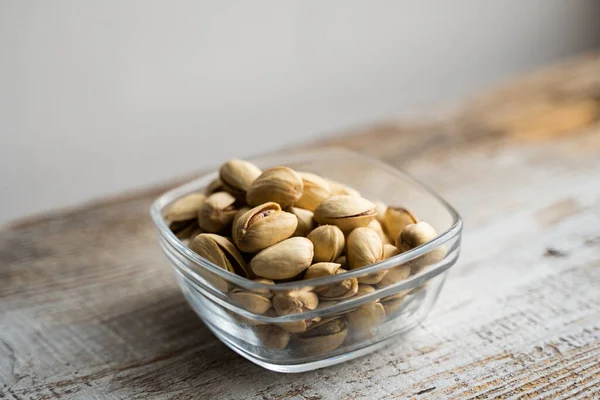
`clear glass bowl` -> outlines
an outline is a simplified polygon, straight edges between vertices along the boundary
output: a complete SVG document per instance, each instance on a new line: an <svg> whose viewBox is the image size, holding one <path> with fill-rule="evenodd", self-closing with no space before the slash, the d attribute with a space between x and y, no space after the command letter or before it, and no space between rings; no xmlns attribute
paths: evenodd
<svg viewBox="0 0 600 400"><path fill-rule="evenodd" d="M267 369L283 372L301 372L329 366L361 356L384 346L391 340L413 328L424 319L434 304L442 287L448 270L456 261L459 255L462 223L456 211L440 197L404 173L377 160L342 149L324 149L310 152L285 153L252 161L261 168L279 165L286 165L296 170L312 172L348 185L356 189L366 198L404 207L434 227L439 234L435 239L421 246L373 265L342 274L308 280L279 283L272 285L258 283L226 271L193 252L171 232L163 216L164 209L175 200L189 193L201 191L217 176L216 171L168 192L157 199L151 207L151 215L158 230L160 245L174 269L178 283L191 306L213 333L230 348L249 360ZM400 267L411 265L411 275L405 279L365 294L333 302L321 301L316 309L290 315L278 316L272 309L262 314L250 311L235 301L231 291L261 291L269 296L281 296L299 290L319 291L346 280Z"/></svg>

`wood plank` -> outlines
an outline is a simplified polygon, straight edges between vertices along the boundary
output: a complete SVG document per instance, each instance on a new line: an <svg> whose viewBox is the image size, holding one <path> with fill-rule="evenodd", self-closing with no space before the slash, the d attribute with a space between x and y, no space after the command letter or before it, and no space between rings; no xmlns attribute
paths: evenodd
<svg viewBox="0 0 600 400"><path fill-rule="evenodd" d="M395 121L327 141L381 158L426 182L457 207L465 221L463 252L429 318L392 347L344 364L312 372L288 375L266 371L236 355L215 339L186 304L159 249L148 212L151 201L164 187L21 222L0 231L0 398L14 399L143 398L297 399L414 398L599 398L600 388L600 148L600 55L593 54L515 81L472 100L446 116L411 122Z"/></svg>

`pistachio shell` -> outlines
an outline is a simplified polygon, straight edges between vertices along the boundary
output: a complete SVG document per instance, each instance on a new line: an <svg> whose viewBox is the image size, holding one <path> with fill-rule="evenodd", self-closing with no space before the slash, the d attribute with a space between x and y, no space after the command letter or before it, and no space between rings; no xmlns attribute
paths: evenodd
<svg viewBox="0 0 600 400"><path fill-rule="evenodd" d="M367 226L367 227L372 229L377 233L381 240L384 245L392 243L389 238L384 231L381 224L380 223L377 219L373 219Z"/></svg>
<svg viewBox="0 0 600 400"><path fill-rule="evenodd" d="M349 195L357 197L361 197L360 193L356 190L348 186L336 181L330 179L326 179L326 180L329 184L331 194L334 195Z"/></svg>
<svg viewBox="0 0 600 400"><path fill-rule="evenodd" d="M225 238L218 235L202 233L196 236L190 243L189 248L201 256L218 266L230 272L239 274L245 277L253 277L253 274L248 269L245 262L233 244ZM229 291L230 285L226 280L203 268L200 268L196 271L220 291Z"/></svg>
<svg viewBox="0 0 600 400"><path fill-rule="evenodd" d="M303 190L301 198L295 203L296 206L313 211L322 201L331 196L329 184L326 180L314 174L306 172L298 172L303 182Z"/></svg>
<svg viewBox="0 0 600 400"><path fill-rule="evenodd" d="M223 231L230 225L237 211L235 210L234 206L236 199L230 194L226 192L216 192L207 198L202 205L198 213L198 225L207 232L216 233Z"/></svg>
<svg viewBox="0 0 600 400"><path fill-rule="evenodd" d="M371 285L379 283L387 273L389 271L387 270L383 270L375 272L369 274L360 276L357 278L359 283L364 284Z"/></svg>
<svg viewBox="0 0 600 400"><path fill-rule="evenodd" d="M261 344L265 347L276 349L280 350L286 348L290 340L290 334L285 330L281 328L274 325L264 325L255 327L255 333Z"/></svg>
<svg viewBox="0 0 600 400"><path fill-rule="evenodd" d="M383 306L388 317L397 311L405 302L405 298L409 291L404 291L392 296L390 296L380 303L383 305Z"/></svg>
<svg viewBox="0 0 600 400"><path fill-rule="evenodd" d="M292 236L301 236L305 237L313 230L315 226L315 222L313 216L314 215L312 211L301 208L295 207L290 207L289 211L297 217L298 223L297 227Z"/></svg>
<svg viewBox="0 0 600 400"><path fill-rule="evenodd" d="M401 281L405 279L410 275L411 269L411 263L406 263L393 268L389 269L386 275L377 283L377 287L386 287Z"/></svg>
<svg viewBox="0 0 600 400"><path fill-rule="evenodd" d="M347 261L347 257L343 255L343 256L338 257L334 262L341 265L341 268L347 269L346 267Z"/></svg>
<svg viewBox="0 0 600 400"><path fill-rule="evenodd" d="M269 299L273 297L273 293L270 290L266 289L251 289L250 292L258 294ZM256 278L258 279L253 279L254 282L262 283L264 284L273 285L275 282L269 279L260 278Z"/></svg>
<svg viewBox="0 0 600 400"><path fill-rule="evenodd" d="M313 245L311 241L305 238L299 237L293 237L273 245L261 251L252 258L250 265L251 269L257 276L270 279L278 280L291 278L299 274L305 270L311 265L313 257Z"/></svg>
<svg viewBox="0 0 600 400"><path fill-rule="evenodd" d="M314 244L314 262L330 262L340 257L344 249L345 243L344 235L340 228L334 225L323 225L316 228L308 234L307 238Z"/></svg>
<svg viewBox="0 0 600 400"><path fill-rule="evenodd" d="M255 293L252 293L244 291L238 291L234 290L229 295L235 304L248 311L258 314L262 314L269 310L271 306L271 301L267 298Z"/></svg>
<svg viewBox="0 0 600 400"><path fill-rule="evenodd" d="M340 300L354 296L358 289L358 283L356 278L350 278L331 285L317 287L315 290L320 299L333 300ZM347 272L346 270L340 268L340 264L325 262L322 262L311 265L306 271L304 279L310 279L330 276Z"/></svg>
<svg viewBox="0 0 600 400"><path fill-rule="evenodd" d="M302 195L303 187L303 182L301 177L293 170L287 167L280 166L269 169L265 171L257 178L248 189L246 199L249 205L254 206L269 202L273 202L277 203L283 208L287 208L299 200Z"/></svg>
<svg viewBox="0 0 600 400"><path fill-rule="evenodd" d="M425 244L436 238L438 235L434 228L426 222L420 222L415 224L407 225L398 236L396 240L396 246L401 251L407 251ZM411 261L416 271L424 268L429 265L437 262L443 259L445 255L445 247L440 246Z"/></svg>
<svg viewBox="0 0 600 400"><path fill-rule="evenodd" d="M375 206L375 210L377 214L376 218L378 222L382 225L384 224L385 216L388 206L384 203L381 201L372 201Z"/></svg>
<svg viewBox="0 0 600 400"><path fill-rule="evenodd" d="M367 332L372 328L382 323L385 319L386 314L383 305L378 302L371 302L362 305L356 309L346 314L346 319L350 328L353 330L357 330L363 332Z"/></svg>
<svg viewBox="0 0 600 400"><path fill-rule="evenodd" d="M316 294L312 292L304 290L294 290L287 292L280 292L274 295L272 300L273 306L278 315L286 315L299 313L315 309L318 304L318 298Z"/></svg>
<svg viewBox="0 0 600 400"><path fill-rule="evenodd" d="M217 192L223 191L224 189L222 181L218 178L214 178L205 189L205 195L209 196L210 195Z"/></svg>
<svg viewBox="0 0 600 400"><path fill-rule="evenodd" d="M247 190L257 177L261 175L262 171L252 163L243 160L233 159L222 165L219 171L219 176L223 184L224 189L238 198L245 200Z"/></svg>
<svg viewBox="0 0 600 400"><path fill-rule="evenodd" d="M178 199L169 206L164 215L165 219L172 222L184 221L194 219L197 217L199 209L206 199L205 195L201 193L193 193Z"/></svg>
<svg viewBox="0 0 600 400"><path fill-rule="evenodd" d="M376 290L373 286L366 284L360 284L359 283L357 292L355 296L358 297L370 294L376 291Z"/></svg>
<svg viewBox="0 0 600 400"><path fill-rule="evenodd" d="M388 207L385 214L384 219L383 226L385 230L389 236L390 240L395 241L400 232L404 229L405 226L418 222L416 216L406 209L401 207Z"/></svg>
<svg viewBox="0 0 600 400"><path fill-rule="evenodd" d="M304 320L278 323L276 325L281 328L290 333L301 333L306 331L311 325L320 320L317 316L316 318Z"/></svg>
<svg viewBox="0 0 600 400"><path fill-rule="evenodd" d="M383 260L383 245L379 237L376 232L369 228L361 227L362 228L357 228L350 233L347 240L347 253L348 263L351 269L355 269L374 264Z"/></svg>
<svg viewBox="0 0 600 400"><path fill-rule="evenodd" d="M348 329L342 319L335 319L319 326L308 330L304 333L299 335L296 340L304 353L311 355L315 355L324 354L334 350L341 346L348 332Z"/></svg>
<svg viewBox="0 0 600 400"><path fill-rule="evenodd" d="M173 232L178 239L185 239L195 237L194 233L199 229L196 218L190 220L180 221L174 222L169 225L170 230Z"/></svg>
<svg viewBox="0 0 600 400"><path fill-rule="evenodd" d="M277 203L269 202L256 207L248 211L238 218L233 228L233 239L239 249L245 252L257 252L270 246L280 242L290 237L296 229L298 221L295 215L281 210L280 206Z"/></svg>
<svg viewBox="0 0 600 400"><path fill-rule="evenodd" d="M347 233L358 227L363 227L369 224L375 217L375 206L369 201L363 198L349 195L337 195L330 197L322 202L314 211L314 218L320 224L330 224L338 226L343 232Z"/></svg>
<svg viewBox="0 0 600 400"><path fill-rule="evenodd" d="M400 252L394 245L390 244L384 244L384 259L388 259L401 253Z"/></svg>

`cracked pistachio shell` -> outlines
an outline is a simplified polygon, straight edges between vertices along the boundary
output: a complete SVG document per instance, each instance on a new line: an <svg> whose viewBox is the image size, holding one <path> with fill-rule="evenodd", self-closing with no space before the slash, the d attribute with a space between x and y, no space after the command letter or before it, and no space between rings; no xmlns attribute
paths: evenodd
<svg viewBox="0 0 600 400"><path fill-rule="evenodd" d="M310 291L304 290L294 290L286 292L277 292L272 299L273 307L278 315L284 315L295 314L315 309L318 305L318 298L316 294Z"/></svg>
<svg viewBox="0 0 600 400"><path fill-rule="evenodd" d="M381 288L389 286L393 284L401 281L405 279L410 275L411 269L411 263L406 263L395 267L388 270L387 274L377 283L377 287Z"/></svg>
<svg viewBox="0 0 600 400"><path fill-rule="evenodd" d="M221 236L213 234L202 233L196 236L190 243L189 248L201 256L218 266L230 272L249 278L255 277L248 268L244 260L234 245L225 238ZM210 283L218 289L225 292L230 290L230 285L227 281L208 270L200 267L197 272L205 278Z"/></svg>
<svg viewBox="0 0 600 400"><path fill-rule="evenodd" d="M299 335L295 339L304 353L311 355L315 355L324 354L334 350L341 346L348 332L348 328L343 320L338 318L311 328L304 333Z"/></svg>
<svg viewBox="0 0 600 400"><path fill-rule="evenodd" d="M303 182L303 190L301 198L294 204L297 206L312 211L324 200L331 196L329 184L326 180L314 174L306 172L298 172Z"/></svg>
<svg viewBox="0 0 600 400"><path fill-rule="evenodd" d="M192 193L176 200L172 205L170 205L164 215L165 219L172 222L185 221L197 218L198 212L202 205L206 199L205 195L201 193Z"/></svg>
<svg viewBox="0 0 600 400"><path fill-rule="evenodd" d="M236 199L230 194L226 192L216 192L208 197L201 206L198 213L198 225L205 231L213 233L217 233L222 231L229 227L237 211L234 206Z"/></svg>
<svg viewBox="0 0 600 400"><path fill-rule="evenodd" d="M271 308L271 301L267 298L259 294L253 293L238 289L234 289L229 295L233 302L242 308L253 313L258 314L263 314Z"/></svg>
<svg viewBox="0 0 600 400"><path fill-rule="evenodd" d="M323 225L316 228L308 234L307 238L314 244L314 262L331 262L340 257L344 249L345 243L345 238L341 229L334 225Z"/></svg>
<svg viewBox="0 0 600 400"><path fill-rule="evenodd" d="M273 245L261 251L252 258L250 265L253 272L260 277L277 280L288 279L296 276L304 271L311 265L313 257L313 245L311 241L302 237L293 237Z"/></svg>
<svg viewBox="0 0 600 400"><path fill-rule="evenodd" d="M254 181L247 191L246 199L249 205L254 206L269 202L273 202L277 203L283 208L287 208L299 200L302 195L303 189L303 182L301 177L295 171L287 167L281 166L268 169L257 178Z"/></svg>
<svg viewBox="0 0 600 400"><path fill-rule="evenodd" d="M384 225L385 216L388 206L384 203L381 201L372 201L375 206L375 210L377 214L376 218L380 224Z"/></svg>
<svg viewBox="0 0 600 400"><path fill-rule="evenodd" d="M331 195L348 195L357 197L361 197L360 193L356 190L348 186L336 181L330 179L326 179L326 180L329 184Z"/></svg>
<svg viewBox="0 0 600 400"><path fill-rule="evenodd" d="M251 209L248 207L243 207L239 209L238 209L232 221L232 237L235 237L233 231L236 225L238 219L248 211Z"/></svg>
<svg viewBox="0 0 600 400"><path fill-rule="evenodd" d="M383 260L383 245L379 237L376 232L369 228L361 227L362 228L357 228L351 232L347 239L347 257L349 266L352 270L374 264Z"/></svg>
<svg viewBox="0 0 600 400"><path fill-rule="evenodd" d="M262 171L252 163L243 160L233 159L223 164L219 171L219 176L225 190L238 198L245 200L247 191L256 178L261 175Z"/></svg>
<svg viewBox="0 0 600 400"><path fill-rule="evenodd" d="M219 192L224 190L223 184L220 178L214 178L205 189L205 194L208 196L214 193Z"/></svg>
<svg viewBox="0 0 600 400"><path fill-rule="evenodd" d="M375 206L369 201L363 198L349 195L336 195L325 200L314 210L314 218L318 223L323 225L328 224L338 226L345 234L356 228L367 226L375 217Z"/></svg>
<svg viewBox="0 0 600 400"><path fill-rule="evenodd" d="M401 207L391 207L391 206L387 208L384 218L383 226L385 230L389 236L390 240L395 241L400 232L404 229L405 226L418 222L416 216L406 209Z"/></svg>
<svg viewBox="0 0 600 400"><path fill-rule="evenodd" d="M234 224L232 232L234 241L240 250L244 252L254 253L280 242L290 237L296 229L298 222L296 216L290 213L281 210L280 206L277 203L269 202L256 207L248 211L238 218Z"/></svg>
<svg viewBox="0 0 600 400"><path fill-rule="evenodd" d="M298 223L297 227L292 236L301 236L305 237L313 230L315 226L314 215L312 211L301 208L295 207L290 207L289 211L296 216Z"/></svg>
<svg viewBox="0 0 600 400"><path fill-rule="evenodd" d="M320 299L331 300L340 300L354 296L358 289L358 283L356 278L350 278L334 284L317 287L314 291L318 295ZM346 273L347 271L341 268L339 264L328 262L320 262L313 265L307 269L304 279L311 279Z"/></svg>
<svg viewBox="0 0 600 400"><path fill-rule="evenodd" d="M398 236L396 240L396 246L402 252L407 251L425 244L434 239L438 236L434 228L426 222L419 222L415 224L407 225ZM411 262L417 271L427 266L443 259L445 255L445 249L442 245L425 254L411 261Z"/></svg>
<svg viewBox="0 0 600 400"><path fill-rule="evenodd" d="M356 309L346 314L346 319L350 328L354 331L355 330L363 332L367 332L372 328L382 323L385 319L386 313L383 305L377 301L367 303L360 306Z"/></svg>
<svg viewBox="0 0 600 400"><path fill-rule="evenodd" d="M266 347L280 350L286 348L290 340L290 333L283 329L274 325L262 325L255 328L256 335L260 342L260 344Z"/></svg>
<svg viewBox="0 0 600 400"><path fill-rule="evenodd" d="M367 227L372 229L377 233L381 240L384 245L388 244L392 244L392 243L389 238L384 231L381 224L380 223L377 219L373 219L367 226Z"/></svg>

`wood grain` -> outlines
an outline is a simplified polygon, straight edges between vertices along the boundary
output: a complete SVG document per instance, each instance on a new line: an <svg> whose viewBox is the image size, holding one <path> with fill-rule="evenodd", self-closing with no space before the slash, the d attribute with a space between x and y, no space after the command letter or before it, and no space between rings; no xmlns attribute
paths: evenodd
<svg viewBox="0 0 600 400"><path fill-rule="evenodd" d="M454 398L467 399L502 398L600 398L600 112L600 55L593 54L513 82L468 102L447 116L410 123L392 122L327 141L373 155L403 169L432 186L460 211L465 221L462 257L452 271L438 302L427 321L392 347L341 365L302 374L288 375L266 371L239 357L215 339L186 304L157 245L147 208L164 187L18 223L0 231L0 398L13 399L170 399L261 399Z"/></svg>

